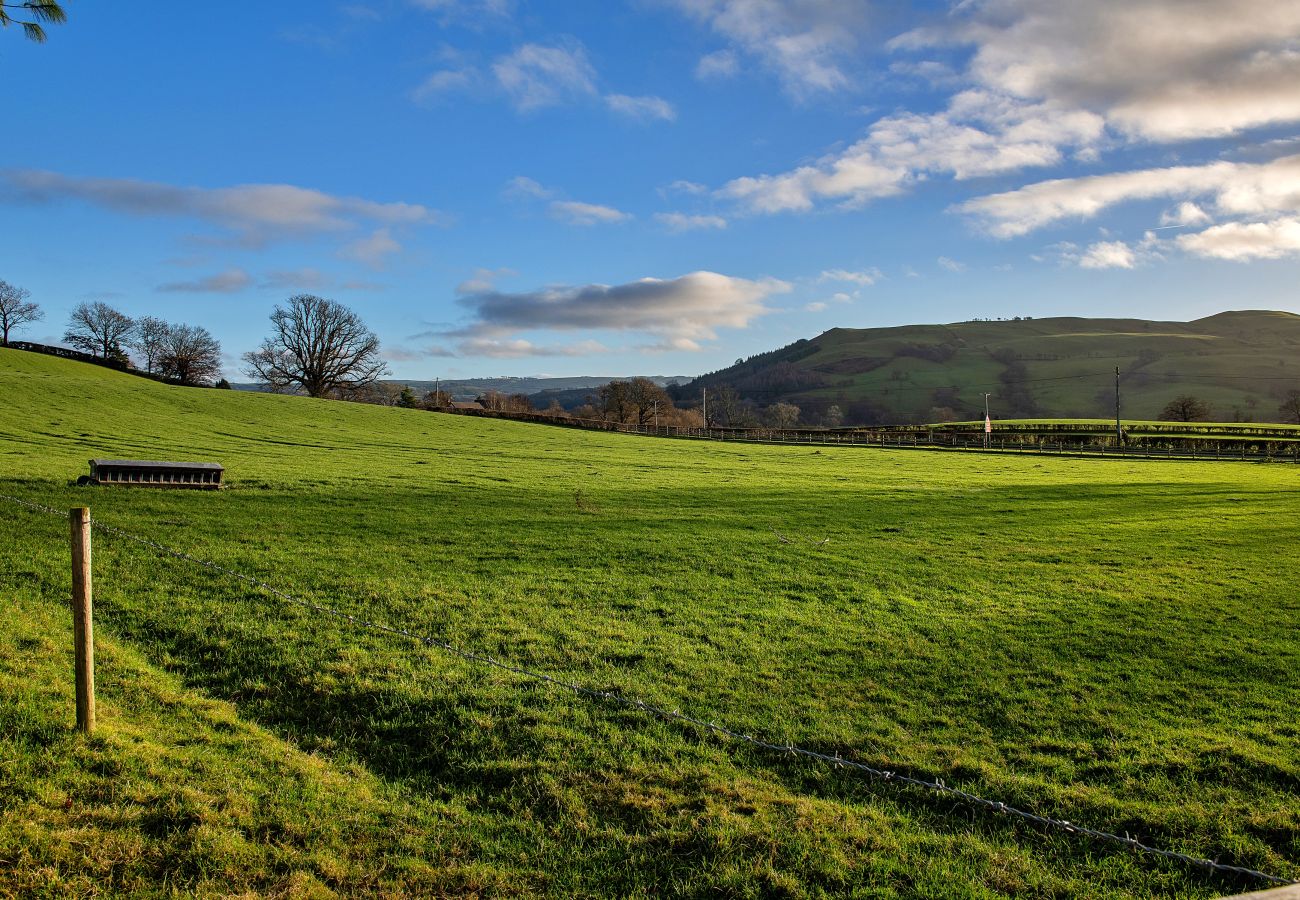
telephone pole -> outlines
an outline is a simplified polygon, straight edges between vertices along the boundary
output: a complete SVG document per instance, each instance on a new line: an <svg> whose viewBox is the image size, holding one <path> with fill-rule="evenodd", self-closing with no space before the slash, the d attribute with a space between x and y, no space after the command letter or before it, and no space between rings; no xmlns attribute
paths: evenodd
<svg viewBox="0 0 1300 900"><path fill-rule="evenodd" d="M707 387L703 387L703 415L705 428L708 428L709 422L707 412Z"/></svg>
<svg viewBox="0 0 1300 900"><path fill-rule="evenodd" d="M991 424L991 420L989 414L989 407L988 403L991 393L985 392L983 394L985 406L985 412L984 449L988 450L990 446Z"/></svg>
<svg viewBox="0 0 1300 900"><path fill-rule="evenodd" d="M1117 447L1122 446L1123 440L1123 435L1120 414L1121 407L1120 394L1120 367L1116 366L1115 371L1115 411L1116 429Z"/></svg>

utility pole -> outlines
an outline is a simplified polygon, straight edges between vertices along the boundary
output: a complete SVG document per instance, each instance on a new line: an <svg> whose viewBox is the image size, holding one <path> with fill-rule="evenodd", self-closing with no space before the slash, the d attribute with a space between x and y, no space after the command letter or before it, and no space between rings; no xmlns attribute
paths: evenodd
<svg viewBox="0 0 1300 900"><path fill-rule="evenodd" d="M657 399L653 401L653 408L654 422L656 430L658 429L658 405Z"/></svg>
<svg viewBox="0 0 1300 900"><path fill-rule="evenodd" d="M435 379L435 385L434 400L436 408L442 406L440 395L440 378L436 376Z"/></svg>
<svg viewBox="0 0 1300 900"><path fill-rule="evenodd" d="M984 449L988 450L990 447L991 425L991 421L989 413L989 398L992 393L983 393L985 408Z"/></svg>
<svg viewBox="0 0 1300 900"><path fill-rule="evenodd" d="M1117 448L1123 445L1123 435L1120 414L1121 409L1120 392L1120 367L1116 366L1115 371L1115 410L1116 428Z"/></svg>
<svg viewBox="0 0 1300 900"><path fill-rule="evenodd" d="M703 410L704 424L706 428L709 426L709 422L707 412L707 387L703 387Z"/></svg>

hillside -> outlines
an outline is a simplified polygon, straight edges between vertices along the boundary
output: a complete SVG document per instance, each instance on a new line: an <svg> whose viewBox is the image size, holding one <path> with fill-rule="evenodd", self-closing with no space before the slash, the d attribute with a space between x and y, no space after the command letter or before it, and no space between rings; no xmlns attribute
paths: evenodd
<svg viewBox="0 0 1300 900"><path fill-rule="evenodd" d="M100 729L90 741L72 734L67 517L0 502L0 896L580 896L982 898L1211 898L1264 885L1049 829L957 800L766 750L362 625L397 627L616 697L637 698L764 738L955 786L1001 802L1231 864L1300 877L1300 734L1296 722L1300 494L1294 465L1086 460L667 440L285 396L180 388L53 357L0 349L0 493L57 509L88 504L99 521L271 584L312 608L107 531L94 535ZM74 486L95 456L214 460L227 465L228 488L216 492Z"/></svg>
<svg viewBox="0 0 1300 900"><path fill-rule="evenodd" d="M983 418L983 392L991 392L990 409L995 417L1107 418L1114 415L1114 370L1121 370L1122 415L1131 419L1154 419L1172 397L1189 393L1209 403L1216 421L1281 421L1277 407L1286 390L1300 389L1300 316L1285 312L1231 311L1185 323L1122 319L1048 318L863 329L838 328L704 376L682 389L683 396L698 396L704 386L715 390L727 384L760 407L782 400L799 405L808 421L817 422L832 403L841 406L847 425Z"/></svg>

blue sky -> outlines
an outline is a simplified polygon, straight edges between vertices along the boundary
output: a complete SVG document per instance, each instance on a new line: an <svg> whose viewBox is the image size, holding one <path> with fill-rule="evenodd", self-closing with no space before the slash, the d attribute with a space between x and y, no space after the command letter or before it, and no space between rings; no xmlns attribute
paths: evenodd
<svg viewBox="0 0 1300 900"><path fill-rule="evenodd" d="M37 46L12 27L0 33L0 67L10 88L0 169L0 278L29 289L48 317L17 336L56 342L74 304L100 298L125 312L206 326L221 340L232 378L240 379L238 357L267 334L272 307L300 291L331 297L356 310L379 335L395 378L423 379L513 374L696 374L828 329L1027 315L1127 316L1184 320L1231 308L1300 309L1300 4L1270 0L995 0L918 4L839 0L359 0L251 4L100 4L68 0L68 21Z"/></svg>

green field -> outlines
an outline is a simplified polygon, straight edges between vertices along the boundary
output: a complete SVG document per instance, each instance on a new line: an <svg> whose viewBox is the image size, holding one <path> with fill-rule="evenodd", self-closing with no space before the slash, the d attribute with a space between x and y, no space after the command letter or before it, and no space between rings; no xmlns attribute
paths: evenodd
<svg viewBox="0 0 1300 900"><path fill-rule="evenodd" d="M996 800L1204 857L1300 879L1300 468L1290 464L1145 462L673 441L271 395L175 388L56 358L0 349L0 492L59 508L88 504L99 520L254 576L298 595L588 685L678 709L757 735L956 785ZM185 894L800 897L1212 897L1263 886L1037 827L937 796L751 748L320 616L221 575L106 533L95 535L100 730L88 741L73 732L67 521L0 502L0 897ZM71 487L90 457L215 460L227 465L229 488L218 493Z"/></svg>
<svg viewBox="0 0 1300 900"><path fill-rule="evenodd" d="M1300 315L1280 311L1238 310L1186 322L1064 317L860 329L838 328L699 378L695 386L732 386L762 407L782 399L800 406L808 422L816 422L830 403L841 406L847 424L935 422L940 407L959 418L984 418L983 392L989 392L992 417L1114 418L1115 367L1121 370L1122 414L1126 420L1155 419L1167 403L1180 395L1193 395L1208 405L1212 420L1224 422L1288 422L1277 407L1288 391L1300 389Z"/></svg>

